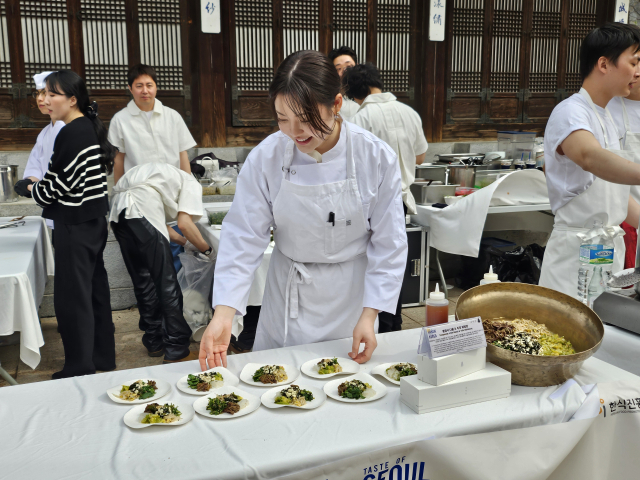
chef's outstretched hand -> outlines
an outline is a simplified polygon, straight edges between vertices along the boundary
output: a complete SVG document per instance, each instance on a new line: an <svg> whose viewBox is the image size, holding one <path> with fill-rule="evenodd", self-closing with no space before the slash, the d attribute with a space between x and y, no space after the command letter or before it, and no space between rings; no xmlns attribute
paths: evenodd
<svg viewBox="0 0 640 480"><path fill-rule="evenodd" d="M378 311L371 308L365 307L361 316L353 332L353 339L352 350L348 355L355 361L360 364L369 361L377 345L375 334L374 326ZM364 350L359 352L361 342L365 344Z"/></svg>
<svg viewBox="0 0 640 480"><path fill-rule="evenodd" d="M202 337L200 344L199 360L202 371L219 366L227 367L227 351L230 341L232 324L236 309L226 306L218 305L215 310L213 317Z"/></svg>

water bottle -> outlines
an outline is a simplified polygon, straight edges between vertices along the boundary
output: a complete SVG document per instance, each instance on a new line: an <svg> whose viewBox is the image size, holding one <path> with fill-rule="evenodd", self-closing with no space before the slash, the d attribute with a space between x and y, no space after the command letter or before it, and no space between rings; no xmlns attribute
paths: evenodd
<svg viewBox="0 0 640 480"><path fill-rule="evenodd" d="M588 306L593 309L593 304L596 299L605 291L605 287L603 278L602 273L602 266L596 266L593 273L592 277L589 283L588 290Z"/></svg>
<svg viewBox="0 0 640 480"><path fill-rule="evenodd" d="M597 265L599 268L600 281L604 287L605 283L604 279L608 277L613 266L614 248L612 239L607 236L597 236L587 240L586 242L580 245L579 259L580 263L578 274L577 291L578 299L585 304L589 304L589 290ZM594 231L603 229L603 223L599 221L594 221L593 226Z"/></svg>

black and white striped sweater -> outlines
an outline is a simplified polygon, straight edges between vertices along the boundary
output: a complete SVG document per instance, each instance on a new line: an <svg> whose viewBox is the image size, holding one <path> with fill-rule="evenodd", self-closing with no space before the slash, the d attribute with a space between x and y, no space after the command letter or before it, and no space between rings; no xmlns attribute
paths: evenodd
<svg viewBox="0 0 640 480"><path fill-rule="evenodd" d="M107 214L109 206L106 173L100 164L101 150L91 120L85 117L79 117L63 127L57 135L48 170L42 180L33 185L32 195L35 201L44 208L42 216L57 222L72 224L85 222Z"/></svg>

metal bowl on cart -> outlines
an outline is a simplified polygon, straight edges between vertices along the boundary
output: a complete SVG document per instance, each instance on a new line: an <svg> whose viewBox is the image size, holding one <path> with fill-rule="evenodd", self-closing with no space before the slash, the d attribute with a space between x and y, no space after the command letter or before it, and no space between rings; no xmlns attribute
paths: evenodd
<svg viewBox="0 0 640 480"><path fill-rule="evenodd" d="M576 375L583 363L597 351L601 344L604 333L603 323L596 313L588 307L572 297L548 288L527 284L506 282L478 286L466 291L459 297L456 307L456 319L465 319L479 316L483 319L529 319L546 325L548 329L570 341L577 353L572 355L558 356L541 356L524 354L511 351L487 344L487 360L492 363L511 372L513 384L528 386L548 386L560 384Z"/></svg>

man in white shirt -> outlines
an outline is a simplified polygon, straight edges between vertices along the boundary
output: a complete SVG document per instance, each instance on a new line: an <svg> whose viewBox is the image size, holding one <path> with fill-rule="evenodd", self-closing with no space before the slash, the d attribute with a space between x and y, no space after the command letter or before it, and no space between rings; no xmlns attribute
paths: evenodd
<svg viewBox="0 0 640 480"><path fill-rule="evenodd" d="M192 175L165 163L147 163L129 169L114 187L110 213L111 227L119 243L124 261L133 283L140 316L139 327L145 332L142 341L151 356L165 355L164 363L198 359L197 355L189 354L189 340L192 331L183 317L183 300L169 246L169 239L180 241L181 236L166 225L176 220L185 237L192 245L191 250L196 250L207 256L211 254L212 249L202 237L195 223L203 214L202 188Z"/></svg>
<svg viewBox="0 0 640 480"><path fill-rule="evenodd" d="M333 63L340 77L342 77L345 71L349 68L358 64L356 51L346 46L341 46L340 48L334 49L329 53L329 58ZM360 106L350 98L343 95L343 102L340 110L340 114L345 120L350 121L352 117L356 114Z"/></svg>
<svg viewBox="0 0 640 480"><path fill-rule="evenodd" d="M29 156L23 178L25 179L30 178L34 183L42 180L49 167L50 160L53 153L53 146L58 133L65 125L62 120L50 122L39 134L36 143ZM36 101L38 108L43 115L49 116L49 110L45 103L46 93L45 89L46 85L46 77L53 72L43 72L33 76L36 87L36 91L33 95ZM53 220L46 219L46 223L50 228L54 228Z"/></svg>
<svg viewBox="0 0 640 480"><path fill-rule="evenodd" d="M377 68L371 64L361 64L346 70L342 78L343 89L360 107L357 113L352 117L351 122L371 132L379 138L385 141L397 154L401 171L403 199L405 208L409 214L416 214L416 203L410 191L410 185L415 181L415 166L423 163L428 147L419 114L409 106L401 102L390 92L381 92L384 87Z"/></svg>
<svg viewBox="0 0 640 480"><path fill-rule="evenodd" d="M615 249L613 273L622 269L625 249L619 226L625 220L636 229L640 212L638 204L631 198L629 185L640 185L640 164L634 163L633 152L620 150L620 135L606 107L613 97L628 95L640 76L638 51L640 47L640 29L632 25L610 23L589 33L582 43L580 53L580 66L583 83L580 91L557 105L550 116L544 135L545 168L550 204L555 215L554 228L547 245L539 284L578 298L579 247L583 241L581 237L590 236L589 231L598 223L603 224L611 234Z"/></svg>
<svg viewBox="0 0 640 480"><path fill-rule="evenodd" d="M165 106L156 98L157 90L156 74L154 69L147 65L139 64L130 69L128 75L129 89L133 98L125 108L115 114L110 123L108 139L119 151L114 160L114 182L117 183L120 177L132 167L146 163L165 163L179 168L187 173L191 173L187 150L197 144L190 133L182 117L177 111Z"/></svg>
<svg viewBox="0 0 640 480"><path fill-rule="evenodd" d="M347 69L342 76L343 91L360 106L358 112L352 117L351 122L369 131L387 143L397 155L401 174L404 213L417 214L415 201L409 189L415 178L415 166L423 162L428 146L422 127L421 119L418 113L410 107L398 101L394 95L389 92L382 93L384 86L376 67L371 64L360 64ZM401 298L399 298L395 314L381 311L379 315L379 333L400 330L402 325L401 306Z"/></svg>

